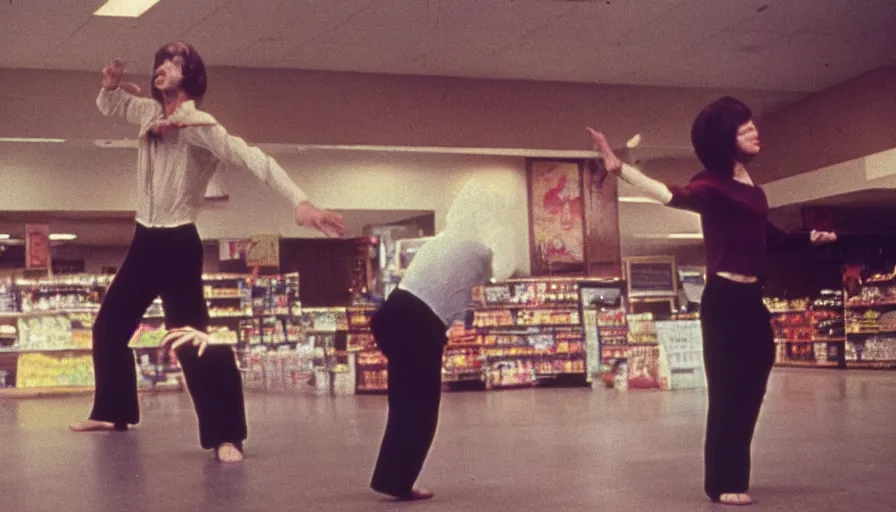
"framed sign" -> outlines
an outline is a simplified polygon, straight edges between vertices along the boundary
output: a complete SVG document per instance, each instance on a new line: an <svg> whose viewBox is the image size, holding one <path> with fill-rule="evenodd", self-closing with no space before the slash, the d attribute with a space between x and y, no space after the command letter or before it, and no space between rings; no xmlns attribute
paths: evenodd
<svg viewBox="0 0 896 512"><path fill-rule="evenodd" d="M279 249L279 235L256 235L251 237L246 254L246 265L249 267L279 267L280 258Z"/></svg>
<svg viewBox="0 0 896 512"><path fill-rule="evenodd" d="M50 253L49 226L45 224L27 224L25 232L26 256L26 268L33 269L44 269L50 267Z"/></svg>
<svg viewBox="0 0 896 512"><path fill-rule="evenodd" d="M532 159L527 161L528 200L530 227L530 247L532 271L533 275L544 275L585 272L585 239L583 175L581 162L574 161Z"/></svg>
<svg viewBox="0 0 896 512"><path fill-rule="evenodd" d="M674 256L657 256L655 257L639 257L625 258L624 263L629 297L633 299L639 298L662 297L675 297L678 292L678 276Z"/></svg>

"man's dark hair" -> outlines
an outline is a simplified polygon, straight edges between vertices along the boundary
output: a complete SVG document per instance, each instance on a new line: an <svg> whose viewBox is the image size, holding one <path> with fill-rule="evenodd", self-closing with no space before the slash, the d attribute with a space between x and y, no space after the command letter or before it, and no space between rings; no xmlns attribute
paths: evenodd
<svg viewBox="0 0 896 512"><path fill-rule="evenodd" d="M156 52L153 67L153 78L151 82L151 91L154 98L162 104L163 96L161 91L155 87L154 80L155 70L166 60L179 55L183 60L182 71L183 76L181 87L189 97L199 103L205 95L207 87L207 77L205 65L200 55L191 45L181 42L164 45Z"/></svg>
<svg viewBox="0 0 896 512"><path fill-rule="evenodd" d="M738 128L752 119L752 112L746 104L732 97L722 97L706 106L697 116L693 123L691 133L691 141L698 158L707 170L733 175L735 163L738 154L737 145L737 132Z"/></svg>

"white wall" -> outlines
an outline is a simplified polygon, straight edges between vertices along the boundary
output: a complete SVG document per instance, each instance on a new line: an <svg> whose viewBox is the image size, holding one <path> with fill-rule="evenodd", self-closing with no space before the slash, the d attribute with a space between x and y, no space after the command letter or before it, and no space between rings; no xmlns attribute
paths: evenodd
<svg viewBox="0 0 896 512"><path fill-rule="evenodd" d="M318 205L331 209L350 210L430 210L435 212L436 230L441 229L449 205L468 176L483 173L513 195L517 214L514 218L519 254L528 255L528 224L525 167L523 158L366 151L309 150L273 154L277 160ZM136 152L132 150L112 150L68 144L5 144L0 150L0 211L121 211L134 209L136 180L135 175ZM230 198L227 202L208 205L199 218L199 227L204 239L241 238L260 233L274 233L289 237L316 237L316 232L295 226L290 205L247 172L229 168L223 181Z"/></svg>

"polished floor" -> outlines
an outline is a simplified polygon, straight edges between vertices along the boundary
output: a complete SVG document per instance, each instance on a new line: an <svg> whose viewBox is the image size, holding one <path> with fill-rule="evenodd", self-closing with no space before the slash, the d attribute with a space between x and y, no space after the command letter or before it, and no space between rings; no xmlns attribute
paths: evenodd
<svg viewBox="0 0 896 512"><path fill-rule="evenodd" d="M705 400L702 392L619 392L578 388L449 393L444 396L440 430L421 482L437 493L433 501L396 504L366 490L385 416L385 399L381 395L327 398L249 393L250 435L245 464L223 467L198 448L194 414L186 394L146 396L142 398L144 420L138 428L126 433L73 434L65 426L87 414L90 397L0 401L0 511L97 512L148 511L549 511L713 511L727 508L709 503L702 494L702 443ZM896 372L872 372L776 369L754 444L753 511L896 511Z"/></svg>

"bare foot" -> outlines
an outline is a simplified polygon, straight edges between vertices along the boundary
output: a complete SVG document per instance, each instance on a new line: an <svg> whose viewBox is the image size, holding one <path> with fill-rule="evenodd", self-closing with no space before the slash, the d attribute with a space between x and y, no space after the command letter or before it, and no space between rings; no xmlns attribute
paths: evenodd
<svg viewBox="0 0 896 512"><path fill-rule="evenodd" d="M218 461L226 463L236 463L244 461L244 454L232 443L223 443L216 448L216 457Z"/></svg>
<svg viewBox="0 0 896 512"><path fill-rule="evenodd" d="M751 505L753 502L751 498L748 494L744 493L729 493L727 494L721 494L719 500L722 504L736 506L742 506Z"/></svg>
<svg viewBox="0 0 896 512"><path fill-rule="evenodd" d="M424 489L412 489L411 493L406 495L396 497L396 501L411 501L424 500L433 498L434 493L428 490Z"/></svg>
<svg viewBox="0 0 896 512"><path fill-rule="evenodd" d="M75 432L111 431L118 430L115 424L111 422L92 420L88 419L83 421L77 422L70 424L70 429ZM126 429L125 425L124 429Z"/></svg>

